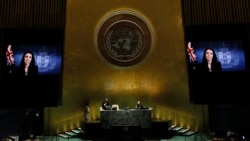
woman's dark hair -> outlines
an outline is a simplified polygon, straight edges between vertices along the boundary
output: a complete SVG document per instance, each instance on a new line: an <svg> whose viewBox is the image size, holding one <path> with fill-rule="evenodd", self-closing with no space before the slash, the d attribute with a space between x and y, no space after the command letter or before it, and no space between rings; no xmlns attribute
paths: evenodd
<svg viewBox="0 0 250 141"><path fill-rule="evenodd" d="M32 55L32 59L30 63L30 65L31 67L37 65L35 64L35 60L34 53L31 51L26 51L23 55L21 60L20 63L20 67L24 67L25 66L24 59L26 54L28 53Z"/></svg>
<svg viewBox="0 0 250 141"><path fill-rule="evenodd" d="M199 71L202 72L222 72L222 68L221 63L217 60L217 56L213 48L206 48L204 51L202 61L200 65L199 66ZM206 58L206 52L207 50L211 50L213 53L212 63L211 66L213 68L208 68L208 62Z"/></svg>
<svg viewBox="0 0 250 141"><path fill-rule="evenodd" d="M218 62L216 53L215 52L213 48L206 48L203 53L202 64L207 64L206 55L206 51L208 50L212 50L213 53L212 64Z"/></svg>

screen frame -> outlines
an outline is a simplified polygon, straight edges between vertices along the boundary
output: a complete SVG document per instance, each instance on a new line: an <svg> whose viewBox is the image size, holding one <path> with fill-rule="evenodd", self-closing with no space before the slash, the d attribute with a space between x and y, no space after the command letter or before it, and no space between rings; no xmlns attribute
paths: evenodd
<svg viewBox="0 0 250 141"><path fill-rule="evenodd" d="M243 103L247 103L247 96L250 91L246 83L250 83L250 76L247 72L249 71L249 43L248 38L249 32L246 24L222 24L220 25L205 25L189 26L185 27L185 48L188 72L189 94L190 98L190 102L196 104L238 104L240 100ZM244 50L245 60L245 71L231 71L223 72L220 74L212 74L194 73L192 68L190 64L189 56L187 52L187 42L217 42L220 41L238 41L242 42ZM233 94L233 92L237 92L237 94Z"/></svg>
<svg viewBox="0 0 250 141"><path fill-rule="evenodd" d="M45 87L42 89L32 90L31 88L27 89L31 95L27 96L22 95L18 88L14 88L10 86L10 88L5 88L6 84L4 76L0 78L0 87L6 90L1 90L1 97L3 97L0 103L0 107L7 108L18 108L23 107L21 108L38 107L56 107L61 105L62 89L62 74L63 70L64 48L64 29L29 29L23 28L19 29L11 28L6 29L1 29L1 38L0 45L1 53L0 51L1 62L0 75L4 74L6 64L5 59L5 52L8 45L10 44L13 46L32 46L36 47L41 46L54 46L58 47L60 51L58 55L60 60L60 68L56 74L44 74L39 76L39 85ZM7 91L10 89L14 89L12 94ZM19 62L15 62L16 65L19 65ZM43 86L43 84L47 83L49 83ZM14 102L16 104L10 104ZM48 85L53 84L53 86ZM19 93L18 94L13 93ZM22 91L25 92L27 91Z"/></svg>

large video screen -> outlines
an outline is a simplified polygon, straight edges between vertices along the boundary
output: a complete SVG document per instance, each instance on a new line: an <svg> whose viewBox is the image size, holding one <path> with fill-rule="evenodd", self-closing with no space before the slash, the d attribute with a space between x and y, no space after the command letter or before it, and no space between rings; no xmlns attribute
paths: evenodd
<svg viewBox="0 0 250 141"><path fill-rule="evenodd" d="M1 58L0 73L1 77L0 79L1 95L0 93L1 98L0 107L51 107L58 106L61 100L62 78L63 45L63 39L64 35L62 30L54 29L3 29L1 36Z"/></svg>
<svg viewBox="0 0 250 141"><path fill-rule="evenodd" d="M185 35L186 41L185 50L187 57L188 74L189 78L190 98L191 102L198 104L238 104L240 100L242 103L246 102L247 93L250 92L246 83L250 82L248 71L249 70L248 61L249 51L246 26L238 25L208 25L204 26L187 27Z"/></svg>

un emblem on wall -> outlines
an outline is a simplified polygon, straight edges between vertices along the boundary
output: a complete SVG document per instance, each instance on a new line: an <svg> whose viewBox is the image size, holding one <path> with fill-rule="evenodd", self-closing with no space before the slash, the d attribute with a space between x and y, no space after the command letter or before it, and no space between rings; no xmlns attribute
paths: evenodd
<svg viewBox="0 0 250 141"><path fill-rule="evenodd" d="M126 11L120 12L111 14L108 18L105 18L104 22L100 26L99 30L97 32L97 43L99 51L106 60L115 65L122 66L129 66L134 65L141 61L149 53L152 43L152 37L150 29L146 22L142 17L137 14L130 12Z"/></svg>

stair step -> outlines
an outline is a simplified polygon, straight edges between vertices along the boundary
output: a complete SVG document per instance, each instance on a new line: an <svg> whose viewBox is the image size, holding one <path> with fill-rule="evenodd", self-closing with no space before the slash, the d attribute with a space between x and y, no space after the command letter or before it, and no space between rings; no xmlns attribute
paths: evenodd
<svg viewBox="0 0 250 141"><path fill-rule="evenodd" d="M186 136L190 136L196 133L195 131L188 131L183 134Z"/></svg>
<svg viewBox="0 0 250 141"><path fill-rule="evenodd" d="M67 131L64 133L70 136L76 136L77 134L71 131Z"/></svg>
<svg viewBox="0 0 250 141"><path fill-rule="evenodd" d="M63 138L70 138L71 136L64 133L60 133L57 135Z"/></svg>
<svg viewBox="0 0 250 141"><path fill-rule="evenodd" d="M66 139L71 138L79 136L82 136L84 132L85 131L83 131L79 128L75 129L73 129L69 131L66 131L62 133L60 133L57 135L63 138L68 138Z"/></svg>
<svg viewBox="0 0 250 141"><path fill-rule="evenodd" d="M84 132L80 129L74 129L70 131L74 132L75 134L79 134Z"/></svg>
<svg viewBox="0 0 250 141"><path fill-rule="evenodd" d="M173 128L170 130L177 131L178 131L182 129L182 127L177 127L177 126Z"/></svg>
<svg viewBox="0 0 250 141"><path fill-rule="evenodd" d="M177 126L175 125L173 125L169 127L169 130L171 130Z"/></svg>
<svg viewBox="0 0 250 141"><path fill-rule="evenodd" d="M178 133L183 134L189 131L189 129L181 129L177 131Z"/></svg>

